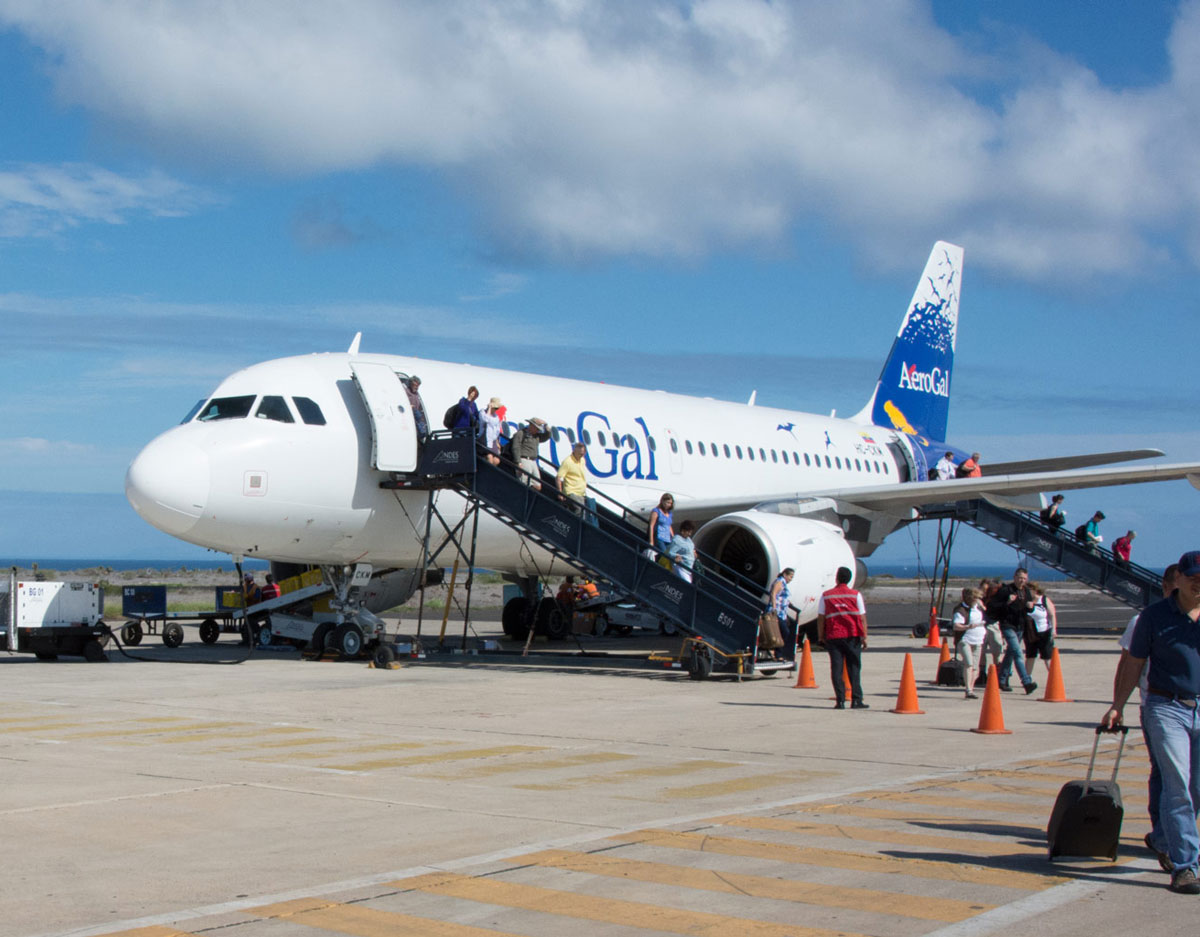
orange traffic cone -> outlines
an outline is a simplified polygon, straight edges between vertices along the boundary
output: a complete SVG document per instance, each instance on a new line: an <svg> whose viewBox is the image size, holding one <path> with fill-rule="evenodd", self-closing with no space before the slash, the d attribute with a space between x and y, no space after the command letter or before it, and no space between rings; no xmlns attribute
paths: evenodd
<svg viewBox="0 0 1200 937"><path fill-rule="evenodd" d="M943 639L941 645L940 653L934 680L929 682L933 685L937 685L937 677L941 670L942 665L951 659L951 654L948 639Z"/></svg>
<svg viewBox="0 0 1200 937"><path fill-rule="evenodd" d="M797 682L793 688L817 688L814 671L809 640L806 636L803 642L801 660L798 672Z"/></svg>
<svg viewBox="0 0 1200 937"><path fill-rule="evenodd" d="M1066 697L1058 649L1055 646L1052 650L1052 655L1049 667L1049 673L1044 696L1038 701L1053 702L1073 702Z"/></svg>
<svg viewBox="0 0 1200 937"><path fill-rule="evenodd" d="M941 639L936 612L936 608L931 608L930 617L930 623L927 643L924 647L936 648L940 648L941 644Z"/></svg>
<svg viewBox="0 0 1200 937"><path fill-rule="evenodd" d="M902 676L896 706L891 712L901 714L921 714L925 712L920 709L912 661L910 653L906 653L902 670Z"/></svg>
<svg viewBox="0 0 1200 937"><path fill-rule="evenodd" d="M1012 734L1011 730L1007 730L1004 726L998 681L997 668L991 667L988 671L987 685L984 695L978 727L970 731L982 734Z"/></svg>

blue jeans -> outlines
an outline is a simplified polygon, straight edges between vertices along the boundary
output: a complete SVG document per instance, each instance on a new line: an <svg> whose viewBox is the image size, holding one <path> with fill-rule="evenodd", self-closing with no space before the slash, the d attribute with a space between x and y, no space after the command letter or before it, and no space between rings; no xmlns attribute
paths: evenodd
<svg viewBox="0 0 1200 937"><path fill-rule="evenodd" d="M1144 726L1162 777L1162 792L1159 810L1159 824L1168 854L1175 870L1189 869L1196 870L1200 856L1200 836L1197 832L1197 807L1200 803L1200 715L1195 707L1187 707L1171 699L1153 694L1147 694L1143 709Z"/></svg>
<svg viewBox="0 0 1200 937"><path fill-rule="evenodd" d="M1144 704L1139 710L1140 722L1150 763L1148 782L1147 809L1151 822L1150 841L1158 851L1166 852L1159 816L1162 790L1162 777L1145 728Z"/></svg>
<svg viewBox="0 0 1200 937"><path fill-rule="evenodd" d="M1014 663L1019 677L1023 686L1028 685L1031 681L1024 662L1024 650L1021 637L1014 629L1002 627L1001 632L1006 648L1005 654L1001 663L998 675L1000 685L1008 685Z"/></svg>

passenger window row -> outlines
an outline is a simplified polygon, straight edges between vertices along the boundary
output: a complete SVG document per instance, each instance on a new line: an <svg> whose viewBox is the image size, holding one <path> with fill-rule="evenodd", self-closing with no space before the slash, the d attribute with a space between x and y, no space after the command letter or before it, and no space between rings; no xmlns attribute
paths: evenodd
<svg viewBox="0 0 1200 937"><path fill-rule="evenodd" d="M804 453L793 450L780 450L738 445L696 442L685 440L683 446L686 454L752 461L799 466L802 460L806 467L823 467L831 469L890 475L890 470L886 460L855 458ZM571 428L554 427L550 433L556 443L564 437L573 445L577 437ZM612 433L612 444L618 448L628 443L632 449L632 437ZM680 447L676 438L670 438L669 442L672 453L680 453ZM596 437L601 446L607 445L606 433L598 430ZM581 438L586 445L591 445L591 433L584 429ZM656 439L652 435L649 439L649 449L656 451ZM516 430L516 424L510 424L510 434Z"/></svg>

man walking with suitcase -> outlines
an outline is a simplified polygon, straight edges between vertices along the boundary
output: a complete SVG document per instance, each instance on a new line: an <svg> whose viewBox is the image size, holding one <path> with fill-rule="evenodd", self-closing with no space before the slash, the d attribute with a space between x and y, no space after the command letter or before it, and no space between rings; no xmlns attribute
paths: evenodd
<svg viewBox="0 0 1200 937"><path fill-rule="evenodd" d="M861 594L848 585L853 577L850 568L840 567L836 574L836 586L822 594L818 603L817 633L819 642L825 645L830 658L831 676L836 698L835 709L845 709L845 688L843 674L843 661L850 681L851 693L851 709L865 709L870 707L863 699L861 684L861 653L867 646L867 625L865 608Z"/></svg>
<svg viewBox="0 0 1200 937"><path fill-rule="evenodd" d="M1161 832L1173 870L1169 888L1177 893L1200 894L1197 872L1200 861L1200 841L1196 824L1200 800L1200 714L1196 708L1200 692L1200 551L1191 551L1181 556L1175 591L1168 597L1151 605L1138 617L1127 654L1121 657L1114 682L1114 701L1100 725L1111 729L1123 723L1123 707L1149 662L1148 688L1143 703L1142 718L1147 739L1163 780L1159 816Z"/></svg>

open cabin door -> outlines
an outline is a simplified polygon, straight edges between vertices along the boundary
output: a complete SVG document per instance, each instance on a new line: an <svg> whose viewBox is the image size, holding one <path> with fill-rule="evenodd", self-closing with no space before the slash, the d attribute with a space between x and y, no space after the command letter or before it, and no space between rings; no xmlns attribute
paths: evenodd
<svg viewBox="0 0 1200 937"><path fill-rule="evenodd" d="M350 365L354 380L366 405L372 428L371 466L381 471L410 472L416 468L418 455L418 443L415 423L405 389L395 371L388 365L376 362L352 361Z"/></svg>

